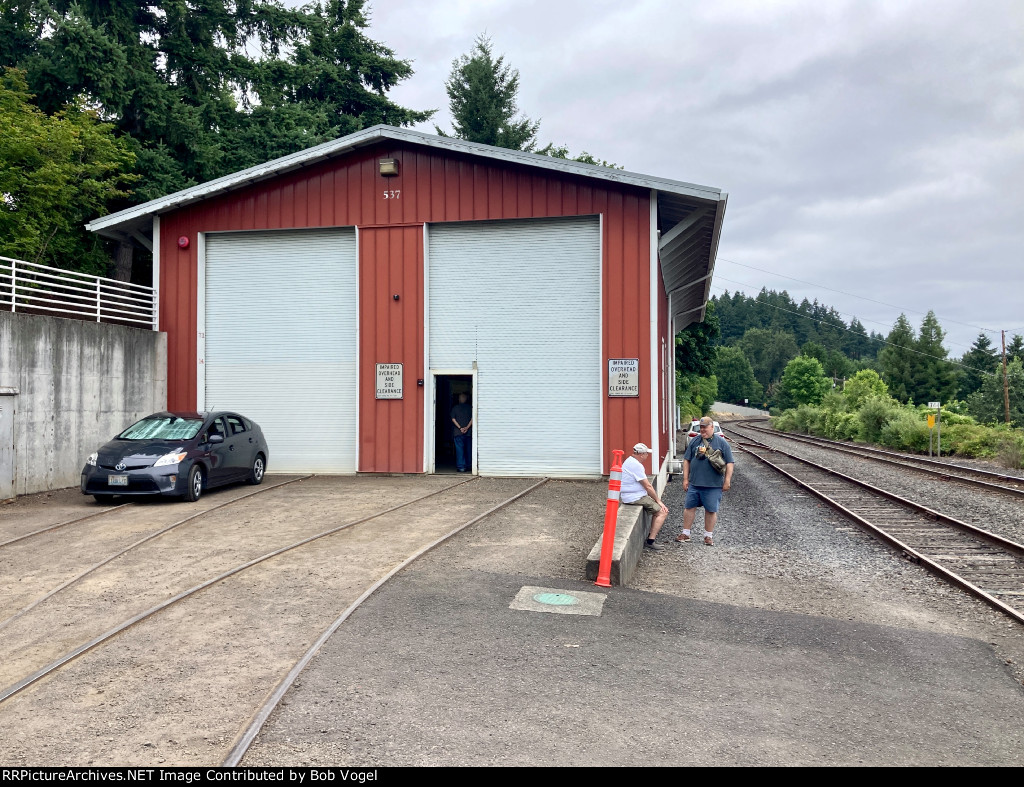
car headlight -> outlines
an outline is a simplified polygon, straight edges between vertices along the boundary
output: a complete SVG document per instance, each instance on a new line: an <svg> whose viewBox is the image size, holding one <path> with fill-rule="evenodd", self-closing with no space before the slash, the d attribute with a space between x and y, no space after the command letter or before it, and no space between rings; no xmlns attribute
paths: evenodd
<svg viewBox="0 0 1024 787"><path fill-rule="evenodd" d="M188 452L181 451L167 454L157 459L153 466L155 467L176 465L186 457L187 453Z"/></svg>
<svg viewBox="0 0 1024 787"><path fill-rule="evenodd" d="M98 452L93 452L95 453L90 454L86 460L86 465L93 466L97 466Z"/></svg>

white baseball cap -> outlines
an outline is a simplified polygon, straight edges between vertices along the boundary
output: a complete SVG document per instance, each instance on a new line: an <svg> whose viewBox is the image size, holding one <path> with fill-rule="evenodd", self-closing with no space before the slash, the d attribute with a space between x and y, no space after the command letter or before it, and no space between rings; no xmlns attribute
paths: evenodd
<svg viewBox="0 0 1024 787"><path fill-rule="evenodd" d="M633 449L634 453L647 454L651 453L651 449L647 447L647 445L641 442L634 445Z"/></svg>

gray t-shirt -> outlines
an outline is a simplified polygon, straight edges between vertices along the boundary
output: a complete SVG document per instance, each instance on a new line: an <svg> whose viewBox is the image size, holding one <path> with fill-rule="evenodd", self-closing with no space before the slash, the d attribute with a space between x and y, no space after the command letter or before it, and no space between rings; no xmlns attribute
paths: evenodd
<svg viewBox="0 0 1024 787"><path fill-rule="evenodd" d="M688 481L692 486L707 487L720 487L724 485L725 473L719 474L702 455L698 454L698 450L703 444L703 438L698 436L690 440L683 458L690 461ZM733 463L733 457L728 443L721 435L714 435L709 441L711 449L720 449L726 463Z"/></svg>

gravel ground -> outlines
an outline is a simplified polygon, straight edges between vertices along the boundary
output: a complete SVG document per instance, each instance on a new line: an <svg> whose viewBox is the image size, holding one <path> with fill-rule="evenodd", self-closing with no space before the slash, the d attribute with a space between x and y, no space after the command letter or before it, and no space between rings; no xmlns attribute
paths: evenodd
<svg viewBox="0 0 1024 787"><path fill-rule="evenodd" d="M754 433L756 439L900 495L919 502L942 513L982 528L1019 543L1024 543L1024 504L1013 497L976 488L957 482L934 479L922 473L867 459L859 459L852 455L761 433Z"/></svg>
<svg viewBox="0 0 1024 787"><path fill-rule="evenodd" d="M1019 682L1024 683L1024 628L962 591L901 559L893 550L749 456L736 451L737 467L731 492L726 493L716 529L716 546L708 549L702 543L700 510L691 544L677 545L673 539L680 533L684 492L679 481L670 484L663 498L672 513L663 531L666 553L645 554L631 585L639 589L780 611L789 611L966 636L990 643L1000 658L1009 664ZM1024 533L1024 514L1019 503L941 482L923 480L910 471L898 476L878 463L857 460L800 444L798 454L910 497L919 498L927 482L932 507L978 524L981 510L990 518L1003 517L998 527L982 524L995 532L1018 541Z"/></svg>

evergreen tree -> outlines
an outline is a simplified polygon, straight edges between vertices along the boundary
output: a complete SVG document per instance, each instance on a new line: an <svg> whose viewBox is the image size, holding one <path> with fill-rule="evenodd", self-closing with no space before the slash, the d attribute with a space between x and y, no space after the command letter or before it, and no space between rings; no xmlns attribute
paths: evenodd
<svg viewBox="0 0 1024 787"><path fill-rule="evenodd" d="M1013 336L1013 338L1006 346L1006 352L1007 362L1013 357L1024 362L1024 337L1018 334Z"/></svg>
<svg viewBox="0 0 1024 787"><path fill-rule="evenodd" d="M888 386L890 395L904 404L912 398L915 390L913 377L914 367L913 355L916 348L916 337L913 329L905 315L901 314L886 339L887 343L879 353L878 357L883 379Z"/></svg>
<svg viewBox="0 0 1024 787"><path fill-rule="evenodd" d="M912 355L913 398L916 403L931 401L947 402L955 398L959 374L957 368L946 360L947 351L943 344L945 334L933 312L929 311L923 320L916 343L917 354Z"/></svg>
<svg viewBox="0 0 1024 787"><path fill-rule="evenodd" d="M980 389L968 398L968 409L979 422L997 424L1005 422L1004 382L1001 368L999 373L985 378ZM1017 426L1024 426L1024 361L1014 358L1007 366L1007 380L1010 404L1010 422Z"/></svg>
<svg viewBox="0 0 1024 787"><path fill-rule="evenodd" d="M122 206L148 200L342 135L374 123L410 124L428 119L432 113L407 110L386 99L387 91L412 74L411 65L363 33L369 23L365 0L330 0L292 9L275 0L158 0L136 4L121 0L28 0L0 5L0 64L24 67L37 107L51 115L78 98L116 126L119 135L129 139L136 157L136 171L145 176Z"/></svg>
<svg viewBox="0 0 1024 787"><path fill-rule="evenodd" d="M715 343L720 335L720 324L715 303L709 300L704 319L701 323L693 323L675 336L675 362L677 375L707 377L713 374L716 357Z"/></svg>
<svg viewBox="0 0 1024 787"><path fill-rule="evenodd" d="M494 58L490 37L479 35L470 53L462 55L454 61L445 87L448 94L453 122L453 136L470 141L517 150L533 151L540 123L518 114L519 72L504 62L504 55ZM438 134L448 136L439 127L435 127Z"/></svg>
<svg viewBox="0 0 1024 787"><path fill-rule="evenodd" d="M751 328L736 344L750 362L755 378L766 389L780 379L788 362L800 352L791 333L781 331Z"/></svg>
<svg viewBox="0 0 1024 787"><path fill-rule="evenodd" d="M962 357L963 373L957 397L964 400L981 388L983 380L987 375L995 373L1000 363L998 350L985 333L980 333L971 348Z"/></svg>

